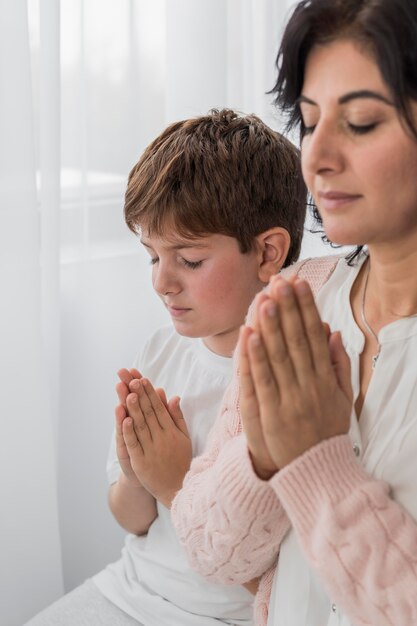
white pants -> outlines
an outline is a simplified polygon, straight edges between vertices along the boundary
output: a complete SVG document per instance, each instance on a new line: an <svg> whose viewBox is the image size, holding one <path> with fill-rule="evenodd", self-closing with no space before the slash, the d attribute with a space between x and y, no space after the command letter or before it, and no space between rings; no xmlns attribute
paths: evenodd
<svg viewBox="0 0 417 626"><path fill-rule="evenodd" d="M61 598L24 624L24 626L145 626L131 617L104 597L92 580L88 579L86 582Z"/></svg>

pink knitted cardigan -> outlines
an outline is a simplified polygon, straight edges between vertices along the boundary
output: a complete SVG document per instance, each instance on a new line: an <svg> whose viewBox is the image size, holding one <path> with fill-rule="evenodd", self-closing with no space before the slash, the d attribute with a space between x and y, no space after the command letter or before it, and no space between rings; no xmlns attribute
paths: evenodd
<svg viewBox="0 0 417 626"><path fill-rule="evenodd" d="M238 397L238 377L235 364L234 378L225 395L221 412L211 433L204 454L194 459L182 489L173 501L172 516L174 526L192 567L207 579L224 584L242 584L253 578L261 577L255 604L255 626L266 626L269 600L281 541L292 525L308 561L318 573L329 596L356 626L410 626L417 624L417 525L404 509L389 497L389 486L368 474L357 461L348 435L334 437L315 446L267 481L260 480L253 471L240 421ZM299 263L282 273L287 276L294 273L309 281L315 294L331 275L339 258L325 257ZM343 531L349 525L349 542Z"/></svg>

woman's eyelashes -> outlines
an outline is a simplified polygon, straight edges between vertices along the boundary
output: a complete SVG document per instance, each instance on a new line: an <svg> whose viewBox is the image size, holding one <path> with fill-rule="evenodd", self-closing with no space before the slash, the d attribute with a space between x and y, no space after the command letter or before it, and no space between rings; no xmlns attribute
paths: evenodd
<svg viewBox="0 0 417 626"><path fill-rule="evenodd" d="M347 121L345 124L349 132L355 135L363 135L368 133L374 130L378 126L378 122L375 122L367 124L354 124ZM316 124L312 125L307 125L301 118L301 136L302 138L313 133L316 127Z"/></svg>
<svg viewBox="0 0 417 626"><path fill-rule="evenodd" d="M351 123L347 123L348 126L351 132L358 135L365 134L369 132L370 132L376 128L378 124L376 122L372 123L363 125L355 125Z"/></svg>

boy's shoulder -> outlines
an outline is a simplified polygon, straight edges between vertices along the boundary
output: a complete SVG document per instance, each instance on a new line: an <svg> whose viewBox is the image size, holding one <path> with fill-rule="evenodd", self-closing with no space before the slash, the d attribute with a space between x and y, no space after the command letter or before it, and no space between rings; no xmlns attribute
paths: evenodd
<svg viewBox="0 0 417 626"><path fill-rule="evenodd" d="M161 327L149 334L149 335L142 344L139 349L134 360L134 366L145 376L152 378L159 369L163 367L173 367L173 363L183 351L183 339L175 330L172 325L168 324Z"/></svg>
<svg viewBox="0 0 417 626"><path fill-rule="evenodd" d="M192 372L196 375L205 375L209 377L214 374L216 378L230 377L234 360L213 353L205 346L201 338L181 336L171 324L160 328L150 335L136 361L136 368L148 377L148 371L156 372L169 369L176 372Z"/></svg>
<svg viewBox="0 0 417 626"><path fill-rule="evenodd" d="M180 346L183 342L183 337L176 332L172 324L168 324L159 328L149 335L144 344L142 349L142 353L146 353L150 351L154 354L157 354L161 352L172 351Z"/></svg>

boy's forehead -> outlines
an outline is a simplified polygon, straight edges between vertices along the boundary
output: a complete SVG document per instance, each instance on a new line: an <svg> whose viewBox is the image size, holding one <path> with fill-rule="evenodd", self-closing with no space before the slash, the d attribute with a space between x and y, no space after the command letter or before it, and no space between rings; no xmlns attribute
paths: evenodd
<svg viewBox="0 0 417 626"><path fill-rule="evenodd" d="M144 228L141 233L141 243L148 247L158 244L170 249L195 248L205 248L209 246L213 235L200 236L194 235L196 236L191 235L186 237L174 232L170 232L159 234L150 233Z"/></svg>

